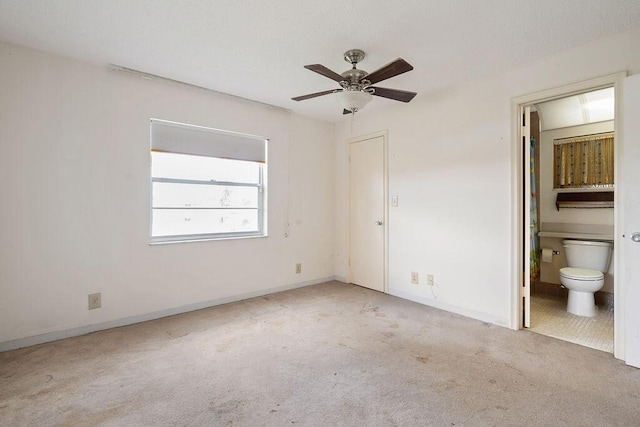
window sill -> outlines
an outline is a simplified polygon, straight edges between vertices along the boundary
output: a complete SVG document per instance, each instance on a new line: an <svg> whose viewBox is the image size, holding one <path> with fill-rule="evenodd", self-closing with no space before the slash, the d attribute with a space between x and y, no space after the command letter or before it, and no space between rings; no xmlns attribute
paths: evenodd
<svg viewBox="0 0 640 427"><path fill-rule="evenodd" d="M239 240L267 238L269 234L263 234L265 235L247 236L223 237L192 239L175 240L157 241L150 241L148 245L152 246L167 245L171 244L192 243L204 242L219 241Z"/></svg>

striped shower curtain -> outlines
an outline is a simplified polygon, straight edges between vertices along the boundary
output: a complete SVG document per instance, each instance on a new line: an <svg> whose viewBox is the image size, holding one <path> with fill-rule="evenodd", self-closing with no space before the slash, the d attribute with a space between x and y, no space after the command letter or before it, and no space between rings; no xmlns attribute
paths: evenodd
<svg viewBox="0 0 640 427"><path fill-rule="evenodd" d="M530 186L531 190L530 199L530 228L530 283L533 284L537 283L540 273L540 267L539 263L540 259L540 253L538 237L537 208L536 195L535 162L535 139L531 136L530 143Z"/></svg>

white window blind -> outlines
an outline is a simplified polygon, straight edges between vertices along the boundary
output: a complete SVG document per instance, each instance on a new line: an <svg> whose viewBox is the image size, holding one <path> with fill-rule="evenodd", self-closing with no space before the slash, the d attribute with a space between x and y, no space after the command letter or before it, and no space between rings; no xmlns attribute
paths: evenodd
<svg viewBox="0 0 640 427"><path fill-rule="evenodd" d="M151 119L151 130L152 150L159 151L240 160L253 161L262 163L266 162L266 139L261 137L178 123L153 119Z"/></svg>

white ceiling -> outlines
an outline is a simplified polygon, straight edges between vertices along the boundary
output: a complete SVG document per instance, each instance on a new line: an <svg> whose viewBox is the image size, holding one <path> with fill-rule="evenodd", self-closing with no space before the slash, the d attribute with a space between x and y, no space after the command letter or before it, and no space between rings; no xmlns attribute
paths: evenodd
<svg viewBox="0 0 640 427"><path fill-rule="evenodd" d="M343 51L353 48L363 49L368 55L358 67L370 72L400 57L412 64L415 70L385 81L379 86L416 91L421 98L451 85L505 69L640 25L640 1L636 0L406 0L402 1L386 0L270 0L0 0L0 40L99 64L114 64L177 80L296 111L305 115L331 121L343 120L342 109L331 95L299 102L291 101L291 97L338 87L337 83L303 68L306 64L320 63L339 73L350 67L342 58ZM399 104L376 96L364 111Z"/></svg>
<svg viewBox="0 0 640 427"><path fill-rule="evenodd" d="M615 116L615 92L613 87L598 90L553 100L534 105L540 116L541 130L544 131L600 122L614 120Z"/></svg>

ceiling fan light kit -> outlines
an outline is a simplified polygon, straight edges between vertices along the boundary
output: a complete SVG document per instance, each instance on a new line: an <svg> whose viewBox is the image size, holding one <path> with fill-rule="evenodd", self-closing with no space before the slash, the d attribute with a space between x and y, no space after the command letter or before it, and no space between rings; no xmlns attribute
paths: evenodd
<svg viewBox="0 0 640 427"><path fill-rule="evenodd" d="M343 108L343 114L354 114L366 106L371 100L373 95L403 102L410 102L417 93L407 91L371 86L374 84L411 70L414 68L402 58L400 58L371 73L356 68L357 63L363 60L366 52L358 49L351 49L344 53L344 60L352 65L351 69L339 74L320 64L314 64L306 65L305 68L338 82L341 88L309 94L292 98L292 100L300 101L329 94L336 93L336 98Z"/></svg>
<svg viewBox="0 0 640 427"><path fill-rule="evenodd" d="M344 90L336 93L336 97L338 101L344 109L352 113L354 113L364 108L372 99L372 95L366 92L357 90Z"/></svg>

